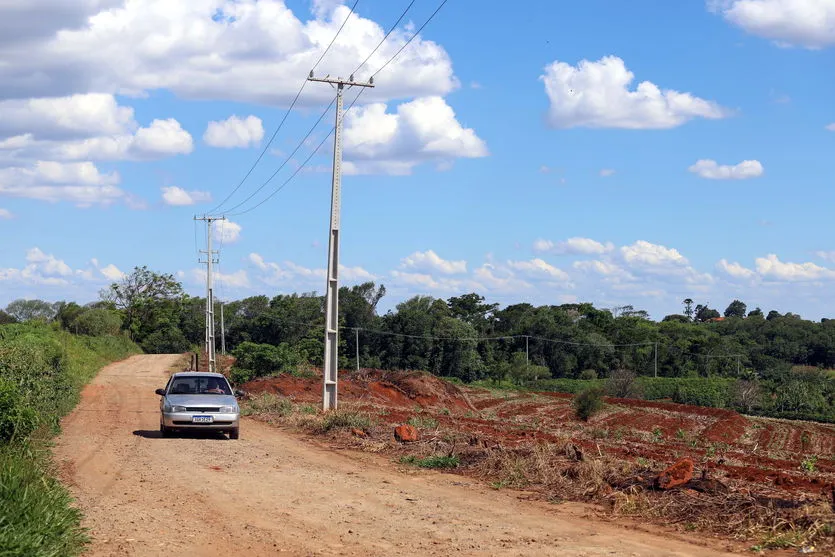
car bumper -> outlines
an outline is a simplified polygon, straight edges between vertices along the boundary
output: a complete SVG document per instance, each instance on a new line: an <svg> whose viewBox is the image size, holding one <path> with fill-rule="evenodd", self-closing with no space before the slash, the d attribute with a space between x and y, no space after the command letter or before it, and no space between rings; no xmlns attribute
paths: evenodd
<svg viewBox="0 0 835 557"><path fill-rule="evenodd" d="M166 427L174 429L190 429L213 430L227 430L239 427L239 422L240 418L239 414L211 413L205 413L185 412L183 413L163 413L161 419L161 423ZM191 419L195 416L211 416L213 419L211 423L194 423Z"/></svg>

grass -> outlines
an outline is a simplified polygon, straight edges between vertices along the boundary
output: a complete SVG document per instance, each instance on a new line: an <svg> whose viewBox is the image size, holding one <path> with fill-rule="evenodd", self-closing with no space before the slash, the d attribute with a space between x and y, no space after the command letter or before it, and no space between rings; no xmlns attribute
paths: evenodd
<svg viewBox="0 0 835 557"><path fill-rule="evenodd" d="M422 468L433 469L440 469L457 468L461 462L457 455L433 455L421 458L411 455L400 458L400 463L414 465Z"/></svg>
<svg viewBox="0 0 835 557"><path fill-rule="evenodd" d="M81 513L73 507L69 493L57 480L51 462L49 448L51 437L59 432L59 419L77 405L82 387L105 365L140 351L126 338L121 336L99 337L73 336L53 325L29 323L0 326L0 375L16 384L19 404L32 411L37 418L38 427L28 438L0 443L0 556L71 557L82 553L87 539L81 525ZM0 417L4 422L15 417L4 413Z"/></svg>
<svg viewBox="0 0 835 557"><path fill-rule="evenodd" d="M413 416L408 420L408 424L420 429L436 429L439 424L438 420L429 416L424 416Z"/></svg>
<svg viewBox="0 0 835 557"><path fill-rule="evenodd" d="M243 403L241 410L241 414L245 416L260 415L265 414L283 417L287 416L293 412L294 406L290 399L269 393L262 393Z"/></svg>

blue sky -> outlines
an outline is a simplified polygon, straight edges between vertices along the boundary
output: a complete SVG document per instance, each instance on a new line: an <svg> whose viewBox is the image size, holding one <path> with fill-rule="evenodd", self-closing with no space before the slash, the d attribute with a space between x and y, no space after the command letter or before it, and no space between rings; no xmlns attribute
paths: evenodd
<svg viewBox="0 0 835 557"><path fill-rule="evenodd" d="M722 311L732 299L813 319L834 315L835 245L831 228L833 146L835 142L835 0L737 0L698 2L529 2L518 8L449 0L433 21L376 79L376 84L346 116L342 243L343 285L373 279L388 286L384 309L413 294L448 296L474 291L502 304L589 301L602 308L630 304L658 318L679 311L686 296ZM192 221L227 197L265 146L306 75L347 16L353 1L201 0L178 4L159 0L19 0L0 6L0 232L0 306L18 297L94 300L98 290L138 264L178 275L191 294L204 291L195 245L205 242L205 230ZM287 186L262 206L241 215L230 209L250 195L284 162L330 101L331 89L323 84L309 84L253 174L218 212L230 219L215 235L222 246L219 292L222 297L323 290L330 188L331 140ZM362 0L315 73L346 75L370 53L409 2ZM416 0L412 10L356 77L364 79L390 59L439 4L438 0ZM239 209L251 208L290 176L332 128L331 112L278 176Z"/></svg>

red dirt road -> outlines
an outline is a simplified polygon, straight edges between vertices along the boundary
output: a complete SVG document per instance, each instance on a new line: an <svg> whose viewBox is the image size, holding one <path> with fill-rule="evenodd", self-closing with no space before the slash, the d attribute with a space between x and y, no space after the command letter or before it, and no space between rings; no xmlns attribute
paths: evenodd
<svg viewBox="0 0 835 557"><path fill-rule="evenodd" d="M243 421L239 442L211 436L165 439L158 436L158 398L153 391L164 384L167 370L179 356L136 356L105 368L85 390L79 407L65 419L55 452L56 459L85 516L93 538L89 556L159 555L206 556L249 555L540 555L715 556L731 554L689 543L681 538L638 531L595 519L584 506L570 504L554 505L522 500L524 494L507 490L495 491L482 484L460 476L403 469L389 460L372 454L330 450L302 438L251 420Z"/></svg>

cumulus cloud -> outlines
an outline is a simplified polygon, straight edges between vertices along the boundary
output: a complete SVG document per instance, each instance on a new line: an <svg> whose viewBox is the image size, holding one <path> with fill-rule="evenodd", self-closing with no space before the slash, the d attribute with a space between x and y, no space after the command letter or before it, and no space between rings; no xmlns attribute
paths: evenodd
<svg viewBox="0 0 835 557"><path fill-rule="evenodd" d="M112 95L92 93L59 98L31 99L24 101L12 100L0 102L0 165L9 165L15 161L50 160L72 161L123 160L148 160L189 153L193 150L193 139L174 118L153 120L149 126L141 127L134 119L133 108L120 106Z"/></svg>
<svg viewBox="0 0 835 557"><path fill-rule="evenodd" d="M769 254L765 257L757 258L755 261L757 272L764 278L790 282L801 281L809 281L835 278L835 271L820 266L810 262L802 263L783 262L774 254Z"/></svg>
<svg viewBox="0 0 835 557"><path fill-rule="evenodd" d="M754 271L743 266L737 262L729 263L726 259L722 258L716 265L717 269L728 276L737 279L751 279L757 275Z"/></svg>
<svg viewBox="0 0 835 557"><path fill-rule="evenodd" d="M443 168L448 167L455 158L476 158L488 156L486 143L478 137L472 129L463 127L458 121L452 108L439 96L421 98L399 105L396 113L386 113L387 105L376 103L354 109L346 115L344 138L345 173L354 174L409 174L416 165L425 162L431 162Z"/></svg>
<svg viewBox="0 0 835 557"><path fill-rule="evenodd" d="M678 250L661 245L651 243L643 240L640 240L630 245L620 247L621 256L625 262L633 266L640 267L665 267L670 265L679 266L683 266L688 265L688 261Z"/></svg>
<svg viewBox="0 0 835 557"><path fill-rule="evenodd" d="M764 172L762 164L756 160L745 160L735 165L719 165L716 161L708 159L703 159L688 167L689 171L698 175L703 178L712 179L734 179L739 180L760 177Z"/></svg>
<svg viewBox="0 0 835 557"><path fill-rule="evenodd" d="M52 202L67 201L82 207L88 207L94 205L108 205L121 200L129 200L129 196L117 186L120 176L115 172L102 174L92 162L72 163L63 163L51 161L39 161L29 167L20 167L0 168L0 194L23 198L35 199Z"/></svg>
<svg viewBox="0 0 835 557"><path fill-rule="evenodd" d="M214 232L214 237L221 243L232 243L237 242L240 238L242 226L229 220L222 220L213 222Z"/></svg>
<svg viewBox="0 0 835 557"><path fill-rule="evenodd" d="M421 271L438 272L444 274L454 274L465 273L467 269L465 260L444 260L432 250L428 250L424 252L416 252L408 256L402 260L401 268L410 269Z"/></svg>
<svg viewBox="0 0 835 557"><path fill-rule="evenodd" d="M8 63L0 68L0 98L51 97L89 91L136 94L166 88L182 98L226 100L285 106L297 91L300 76L307 74L349 13L349 8L339 3L317 4L313 19L299 17L281 0L204 0L173 3L169 0L128 0L116 3L85 0L68 26L58 33L62 26L46 9L27 10L28 18L48 18L56 23L34 33L43 39L36 42L21 40L8 47ZM379 86L364 95L369 100L445 94L459 86L447 52L434 42L417 37L375 81ZM385 28L370 20L354 14L316 73L334 75L356 66L383 39ZM357 77L364 78L395 54L409 38L409 29L396 29ZM311 88L301 101L311 106L331 100L329 87ZM24 25L17 33L27 33Z"/></svg>
<svg viewBox="0 0 835 557"><path fill-rule="evenodd" d="M108 265L99 269L100 273L109 280L113 281L117 281L123 279L126 275L113 264Z"/></svg>
<svg viewBox="0 0 835 557"><path fill-rule="evenodd" d="M261 119L252 115L242 119L234 115L224 121L210 121L202 139L210 146L221 148L243 148L256 145L263 139L264 131Z"/></svg>
<svg viewBox="0 0 835 557"><path fill-rule="evenodd" d="M612 251L615 247L609 242L604 244L589 238L573 237L563 241L555 242L543 239L538 239L534 242L533 247L534 251L541 253L551 253L560 255L573 254L602 254Z"/></svg>
<svg viewBox="0 0 835 557"><path fill-rule="evenodd" d="M539 258L535 258L528 261L508 261L507 264L510 268L520 272L525 275L529 276L546 278L550 280L569 281L569 275L565 272L553 266Z"/></svg>
<svg viewBox="0 0 835 557"><path fill-rule="evenodd" d="M177 206L187 206L197 204L195 203L209 202L212 198L210 193L196 190L188 191L175 186L161 187L163 201L166 205Z"/></svg>
<svg viewBox="0 0 835 557"><path fill-rule="evenodd" d="M829 0L708 0L708 6L712 11L720 13L728 21L751 34L772 40L783 47L793 45L813 49L817 49L835 45L835 3Z"/></svg>
<svg viewBox="0 0 835 557"><path fill-rule="evenodd" d="M280 264L275 262L269 262L260 254L253 252L248 255L247 260L259 271L258 278L261 282L272 286L285 287L299 291L310 289L323 289L326 276L325 270L321 268L312 269L290 261L285 261ZM373 280L378 280L376 276L360 266L351 267L340 264L339 271L341 280L347 283L358 283Z"/></svg>
<svg viewBox="0 0 835 557"><path fill-rule="evenodd" d="M587 127L592 128L661 129L677 127L694 118L720 119L729 116L730 112L716 103L670 89L661 89L652 82L644 81L638 84L635 90L628 89L635 75L627 69L623 60L615 56L606 56L595 62L582 59L576 67L564 62L556 61L546 67L545 72L540 78L544 83L550 102L548 121L553 128Z"/></svg>

